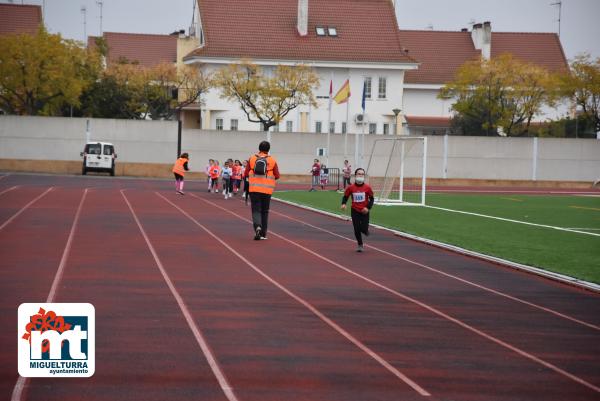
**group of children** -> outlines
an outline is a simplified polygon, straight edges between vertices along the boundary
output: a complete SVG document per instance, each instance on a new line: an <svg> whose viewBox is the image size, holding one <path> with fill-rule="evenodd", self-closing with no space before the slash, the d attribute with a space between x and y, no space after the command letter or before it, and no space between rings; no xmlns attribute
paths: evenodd
<svg viewBox="0 0 600 401"><path fill-rule="evenodd" d="M225 199L231 198L233 195L237 195L241 188L244 196L248 188L248 182L242 178L247 167L247 161L234 160L230 158L224 162L223 167L221 167L219 161L214 159L209 159L209 161L205 168L205 173L207 174L208 192L219 193L219 184L221 184L222 192Z"/></svg>
<svg viewBox="0 0 600 401"><path fill-rule="evenodd" d="M345 189L340 208L345 211L347 202L351 197L351 215L355 236L358 245L356 252L364 252L362 235L369 236L369 221L370 211L374 203L374 194L372 189L365 181L365 170L361 168L356 169L354 173L354 183L350 185L350 179L346 180L346 175L349 175L350 165L346 159L344 169L344 185ZM219 193L219 184L221 180L222 192L226 200L239 192L243 181L243 190L244 196L249 188L248 182L242 179L245 169L248 168L247 161L241 162L239 160L227 159L221 168L218 160L210 159L205 169L208 179L208 192ZM189 171L188 162L190 156L184 152L177 160L172 170L176 180L176 193L183 196L184 172ZM317 176L315 166L320 170L325 166L320 166L316 158L312 169L313 177L313 191L315 181L314 177L321 177L321 172Z"/></svg>

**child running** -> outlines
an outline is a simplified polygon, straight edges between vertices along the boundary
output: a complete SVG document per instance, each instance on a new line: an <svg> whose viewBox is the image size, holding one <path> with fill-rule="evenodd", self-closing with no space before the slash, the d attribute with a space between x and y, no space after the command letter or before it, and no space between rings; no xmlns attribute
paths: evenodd
<svg viewBox="0 0 600 401"><path fill-rule="evenodd" d="M232 173L232 168L230 167L230 163L229 161L225 161L222 171L221 170L222 185L224 197L226 199L230 198L232 196L230 190L231 179Z"/></svg>
<svg viewBox="0 0 600 401"><path fill-rule="evenodd" d="M176 181L176 193L180 195L184 195L183 189L184 187L184 176L186 171L189 171L188 165L189 157L188 153L182 153L175 163L172 170L174 174Z"/></svg>
<svg viewBox="0 0 600 401"><path fill-rule="evenodd" d="M236 159L232 168L233 195L237 195L238 191L239 191L242 177L242 165L240 161Z"/></svg>
<svg viewBox="0 0 600 401"><path fill-rule="evenodd" d="M221 170L218 160L214 160L213 166L212 164L209 174L210 176L211 189L209 191L218 193L219 191L219 178Z"/></svg>
<svg viewBox="0 0 600 401"><path fill-rule="evenodd" d="M364 183L365 175L365 170L359 167L355 172L355 183L346 188L344 195L342 199L341 209L345 211L348 198L352 195L351 216L355 235L358 245L356 252L363 252L364 248L363 245L362 234L369 237L369 214L374 202L374 195L372 189L368 184Z"/></svg>

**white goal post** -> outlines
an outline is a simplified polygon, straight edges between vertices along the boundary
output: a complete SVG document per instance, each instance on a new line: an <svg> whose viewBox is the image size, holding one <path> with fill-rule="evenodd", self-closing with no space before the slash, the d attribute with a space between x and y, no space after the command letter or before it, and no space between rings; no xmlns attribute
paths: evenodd
<svg viewBox="0 0 600 401"><path fill-rule="evenodd" d="M397 136L392 138L376 139L373 144L366 172L369 183L373 189L375 196L375 203L381 205L425 205L427 157L427 137L401 137Z"/></svg>

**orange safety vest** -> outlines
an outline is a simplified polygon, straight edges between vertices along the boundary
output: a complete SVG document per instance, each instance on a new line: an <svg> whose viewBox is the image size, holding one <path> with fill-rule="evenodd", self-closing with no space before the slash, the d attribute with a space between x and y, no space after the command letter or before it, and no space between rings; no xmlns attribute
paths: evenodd
<svg viewBox="0 0 600 401"><path fill-rule="evenodd" d="M189 160L185 158L178 158L173 167L172 172L180 175L183 176L185 175L185 171L184 164Z"/></svg>
<svg viewBox="0 0 600 401"><path fill-rule="evenodd" d="M276 164L276 160L273 156L261 154L263 155L253 155L250 159L248 165L250 169L249 176L249 192L256 192L268 194L272 194L275 188L276 182L274 174L273 176L273 171ZM267 170L266 175L254 175L254 168L257 158L266 156L267 162Z"/></svg>

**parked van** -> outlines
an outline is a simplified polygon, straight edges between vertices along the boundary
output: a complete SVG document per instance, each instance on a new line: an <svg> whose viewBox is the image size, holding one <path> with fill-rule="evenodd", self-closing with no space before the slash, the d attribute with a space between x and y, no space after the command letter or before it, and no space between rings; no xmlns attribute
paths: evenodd
<svg viewBox="0 0 600 401"><path fill-rule="evenodd" d="M115 160L117 157L113 144L104 142L88 142L85 146L84 151L80 154L83 158L82 175L86 175L88 171L92 171L109 172L112 177L115 173Z"/></svg>

